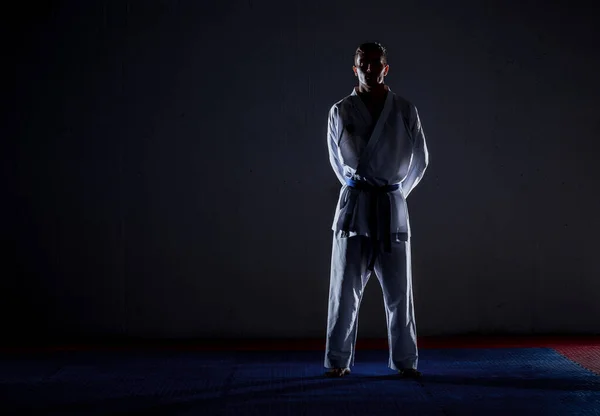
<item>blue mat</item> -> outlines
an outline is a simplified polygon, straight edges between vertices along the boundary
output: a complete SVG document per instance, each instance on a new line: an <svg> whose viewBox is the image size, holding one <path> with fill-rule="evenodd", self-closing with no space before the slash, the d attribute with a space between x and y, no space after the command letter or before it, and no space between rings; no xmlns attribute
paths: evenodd
<svg viewBox="0 0 600 416"><path fill-rule="evenodd" d="M421 349L419 369L425 374L420 381L400 379L387 366L387 351L358 351L352 374L342 379L323 378L323 351L279 352L192 352L188 351L72 352L0 356L0 414L148 414L185 415L400 415L600 415L600 378L548 348L496 348L492 349Z"/></svg>

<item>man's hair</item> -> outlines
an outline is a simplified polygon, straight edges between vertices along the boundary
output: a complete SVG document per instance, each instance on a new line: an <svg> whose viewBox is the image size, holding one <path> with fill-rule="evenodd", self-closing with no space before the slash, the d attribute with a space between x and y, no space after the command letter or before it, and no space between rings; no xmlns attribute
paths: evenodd
<svg viewBox="0 0 600 416"><path fill-rule="evenodd" d="M380 52L384 60L385 64L387 64L387 51L385 47L381 44L377 42L366 42L359 45L355 52L354 61L356 64L356 60L361 53L363 54L368 52L375 51Z"/></svg>

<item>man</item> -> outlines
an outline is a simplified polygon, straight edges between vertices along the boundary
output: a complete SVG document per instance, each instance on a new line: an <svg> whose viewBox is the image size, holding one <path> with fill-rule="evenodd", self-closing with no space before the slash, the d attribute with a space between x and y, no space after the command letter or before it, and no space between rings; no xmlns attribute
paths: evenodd
<svg viewBox="0 0 600 416"><path fill-rule="evenodd" d="M412 290L409 218L405 199L420 181L428 164L428 153L424 134L416 107L405 99L393 93L384 82L389 70L386 49L378 43L363 43L356 51L353 69L359 85L353 89L352 93L332 106L329 113L327 138L330 163L342 185L332 228L334 232L332 251L326 348L324 365L328 370L325 375L333 377L341 377L349 373L354 361L359 309L365 285L374 270L382 288L387 320L389 355L388 366L404 377L420 377L421 373L417 371L418 355Z"/></svg>

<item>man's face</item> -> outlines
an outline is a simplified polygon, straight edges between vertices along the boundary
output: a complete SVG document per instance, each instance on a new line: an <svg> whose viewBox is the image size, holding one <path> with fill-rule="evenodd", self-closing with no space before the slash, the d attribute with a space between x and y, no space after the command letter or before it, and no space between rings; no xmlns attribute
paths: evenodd
<svg viewBox="0 0 600 416"><path fill-rule="evenodd" d="M353 69L358 78L359 83L371 87L384 83L384 77L388 74L389 66L385 64L382 54L378 51L368 51L364 53L359 53L356 59L355 65Z"/></svg>

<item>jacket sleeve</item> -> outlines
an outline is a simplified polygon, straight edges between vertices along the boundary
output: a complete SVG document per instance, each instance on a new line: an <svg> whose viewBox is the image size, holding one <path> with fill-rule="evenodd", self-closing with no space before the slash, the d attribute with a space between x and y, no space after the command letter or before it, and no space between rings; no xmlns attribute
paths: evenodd
<svg viewBox="0 0 600 416"><path fill-rule="evenodd" d="M413 154L408 174L402 183L402 188L405 198L409 195L411 191L415 188L422 178L425 172L429 162L429 156L425 137L417 109L416 107L411 105L411 112L410 123L411 135L413 139Z"/></svg>
<svg viewBox="0 0 600 416"><path fill-rule="evenodd" d="M330 164L339 181L344 185L346 184L344 176L344 169L339 157L338 139L339 137L339 109L335 105L329 110L327 136L327 141Z"/></svg>

